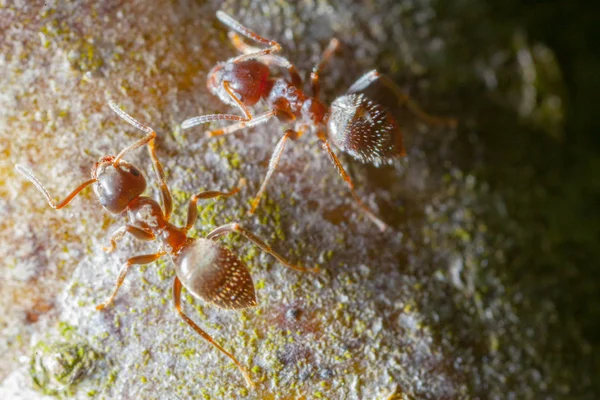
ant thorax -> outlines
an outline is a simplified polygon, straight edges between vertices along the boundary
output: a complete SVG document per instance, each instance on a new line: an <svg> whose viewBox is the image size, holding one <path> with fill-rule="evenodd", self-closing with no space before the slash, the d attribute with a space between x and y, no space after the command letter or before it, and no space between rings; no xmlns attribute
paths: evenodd
<svg viewBox="0 0 600 400"><path fill-rule="evenodd" d="M150 231L154 234L162 249L169 254L175 254L188 240L186 233L180 228L177 227L165 220L163 213L158 203L152 199L147 197L139 197L130 204L128 210L128 215L131 225L146 230Z"/></svg>
<svg viewBox="0 0 600 400"><path fill-rule="evenodd" d="M272 108L292 115L299 118L302 107L306 98L303 92L288 81L281 78L275 80L271 89L266 98L266 101Z"/></svg>
<svg viewBox="0 0 600 400"><path fill-rule="evenodd" d="M163 217L161 208L154 200L144 197L140 197L129 206L128 213L130 221L133 225L148 229L154 232L164 228L166 222Z"/></svg>
<svg viewBox="0 0 600 400"><path fill-rule="evenodd" d="M327 114L327 108L321 101L316 98L308 96L300 89L286 79L280 78L273 81L272 87L265 100L270 107L278 111L277 118L283 121L289 121L297 118L301 119L310 124L319 124L323 121Z"/></svg>

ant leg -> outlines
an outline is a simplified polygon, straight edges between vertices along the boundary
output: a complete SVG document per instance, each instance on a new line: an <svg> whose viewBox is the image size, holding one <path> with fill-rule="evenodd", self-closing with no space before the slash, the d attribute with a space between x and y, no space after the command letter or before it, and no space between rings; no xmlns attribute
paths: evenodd
<svg viewBox="0 0 600 400"><path fill-rule="evenodd" d="M295 66L289 62L286 58L272 54L261 57L261 61L268 65L272 64L282 68L287 68L291 81L294 86L298 88L302 87L302 80ZM246 54L254 53L260 51L258 47L250 46L241 39L240 35L234 32L229 31L228 36L235 48L240 52Z"/></svg>
<svg viewBox="0 0 600 400"><path fill-rule="evenodd" d="M212 137L232 133L247 127L251 127L262 124L266 122L271 118L276 115L276 110L271 110L250 119L250 120L237 123L224 128L205 132L205 137Z"/></svg>
<svg viewBox="0 0 600 400"><path fill-rule="evenodd" d="M188 207L188 212L187 223L183 231L186 233L191 229L195 222L197 218L197 201L203 199L207 199L217 197L219 196L228 197L235 195L245 183L245 179L241 179L237 187L228 192L212 191L208 191L202 192L193 196L190 200Z"/></svg>
<svg viewBox="0 0 600 400"><path fill-rule="evenodd" d="M85 188L90 185L97 181L93 179L86 181L80 185L68 195L61 201L57 203L50 195L49 193L37 178L28 170L20 164L16 164L15 169L23 175L36 186L36 187L45 197L50 206L54 209L58 210L69 204L71 200Z"/></svg>
<svg viewBox="0 0 600 400"><path fill-rule="evenodd" d="M102 303L95 307L98 311L103 309L112 303L117 294L119 289L123 283L126 276L129 270L132 265L147 264L152 262L156 260L167 253L163 251L157 252L159 253L137 256L133 257L129 259L122 267L119 273L115 287L112 294Z"/></svg>
<svg viewBox="0 0 600 400"><path fill-rule="evenodd" d="M276 115L276 111L272 110L247 120L246 118L240 116L225 114L213 114L195 117L185 120L181 126L184 129L188 129L195 126L213 121L226 120L240 121L240 122L221 129L205 132L205 137L212 137L235 132L246 127L252 127L267 122L272 117Z"/></svg>
<svg viewBox="0 0 600 400"><path fill-rule="evenodd" d="M254 385L250 378L250 375L248 371L232 354L228 352L221 346L208 334L192 321L188 316L184 314L181 308L181 295L182 285L178 277L175 276L173 288L173 296L175 308L177 312L180 316L194 331L233 361L242 373L249 387L253 387Z"/></svg>
<svg viewBox="0 0 600 400"><path fill-rule="evenodd" d="M329 60L334 52L336 51L339 46L339 42L336 38L332 38L329 43L327 47L323 53L320 60L317 64L313 69L311 73L311 80L313 96L318 98L320 90L319 79L319 75L320 71L325 65Z"/></svg>
<svg viewBox="0 0 600 400"><path fill-rule="evenodd" d="M198 125L214 121L224 120L235 121L247 121L247 118L242 116L226 114L211 114L190 118L184 121L180 126L184 129L188 129ZM208 137L208 131L207 134Z"/></svg>
<svg viewBox="0 0 600 400"><path fill-rule="evenodd" d="M273 153L270 160L267 174L262 183L258 192L254 198L251 204L251 208L248 213L250 215L254 214L255 211L260 202L263 195L266 190L267 184L271 178L271 177L279 162L282 154L284 150L285 144L288 139L296 140L299 136L297 132L293 130L288 129L280 140L277 144Z"/></svg>
<svg viewBox="0 0 600 400"><path fill-rule="evenodd" d="M370 84L379 79L385 86L393 92L395 96L399 99L401 106L406 106L410 112L411 112L426 123L432 125L446 125L454 128L457 124L457 119L433 116L425 112L400 89L391 79L386 76L381 74L376 70L372 70L365 74L360 78L348 89L347 93L354 93L359 92L367 88Z"/></svg>
<svg viewBox="0 0 600 400"><path fill-rule="evenodd" d="M233 58L228 62L233 62L235 63L250 59L256 58L278 52L281 50L281 45L274 41L264 38L240 24L240 23L227 14L222 11L217 11L216 15L219 20L233 30L244 36L261 44L271 46L253 53L243 54Z"/></svg>
<svg viewBox="0 0 600 400"><path fill-rule="evenodd" d="M274 257L283 265L291 269L303 272L308 272L319 273L319 268L307 268L291 264L282 256L276 252L261 239L249 231L239 225L239 223L230 223L219 227L210 232L206 237L208 239L215 239L225 234L232 232L237 232L241 234L260 248Z"/></svg>
<svg viewBox="0 0 600 400"><path fill-rule="evenodd" d="M375 81L381 77L381 75L378 71L374 69L366 73L362 76L350 86L347 91L348 94L354 93L362 91Z"/></svg>
<svg viewBox="0 0 600 400"><path fill-rule="evenodd" d="M374 214L362 201L356 193L354 189L354 185L349 176L344 169L341 163L331 148L327 141L322 141L321 144L323 148L328 154L330 158L338 172L344 180L348 185L350 189L351 193L355 200L361 208L365 215L375 223L382 232L387 229L387 225Z"/></svg>
<svg viewBox="0 0 600 400"><path fill-rule="evenodd" d="M258 117L253 117L245 104L239 100L232 91L229 82L227 81L222 83L225 90L233 101L240 109L244 113L244 117L235 115L225 114L213 114L190 118L184 121L181 125L183 129L188 129L194 126L212 121L223 120L227 120L240 121L240 122L225 128L205 132L205 136L210 137L231 133L246 127L251 127L265 122L276 114L275 110L270 111L257 116Z"/></svg>
<svg viewBox="0 0 600 400"><path fill-rule="evenodd" d="M155 240L155 236L151 231L147 231L143 229L128 224L116 230L113 234L109 239L110 245L102 249L109 253L113 252L115 250L117 242L123 239L126 233L133 235L136 239L147 241L151 241Z"/></svg>
<svg viewBox="0 0 600 400"><path fill-rule="evenodd" d="M127 122L138 129L147 133L148 135L144 138L123 150L118 154L114 161L113 165L116 165L126 152L137 148L146 144L148 144L149 153L151 157L153 168L159 179L159 184L161 192L161 198L164 209L165 219L168 220L172 211L172 197L166 183L164 171L157 157L155 147L155 141L156 134L154 130L138 121L122 110L113 101L109 101L109 105L111 109Z"/></svg>

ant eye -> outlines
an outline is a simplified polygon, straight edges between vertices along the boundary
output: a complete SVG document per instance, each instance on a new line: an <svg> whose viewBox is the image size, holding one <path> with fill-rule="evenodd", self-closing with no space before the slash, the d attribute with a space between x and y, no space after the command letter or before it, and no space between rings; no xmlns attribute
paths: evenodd
<svg viewBox="0 0 600 400"><path fill-rule="evenodd" d="M135 168L130 168L130 173L135 176L137 177L140 176L140 172Z"/></svg>

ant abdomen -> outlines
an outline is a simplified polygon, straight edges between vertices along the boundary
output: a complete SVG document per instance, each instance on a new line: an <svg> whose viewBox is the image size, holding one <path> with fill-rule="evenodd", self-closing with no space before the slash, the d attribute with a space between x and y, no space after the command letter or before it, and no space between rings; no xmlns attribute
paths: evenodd
<svg viewBox="0 0 600 400"><path fill-rule="evenodd" d="M174 260L176 267L176 274L185 288L196 297L222 308L231 309L241 309L256 306L257 302L253 282L247 266L232 252L212 240L199 238L185 245Z"/></svg>
<svg viewBox="0 0 600 400"><path fill-rule="evenodd" d="M270 70L268 66L255 60L249 60L236 63L217 64L208 74L207 86L209 90L223 102L235 106L236 104L224 88L224 83L227 82L232 94L236 96L241 102L247 106L253 106L260 100L264 93L268 92Z"/></svg>
<svg viewBox="0 0 600 400"><path fill-rule="evenodd" d="M396 158L405 154L400 128L392 115L382 106L370 100L362 94L348 94L338 98L331 104L328 126L329 137L336 146L356 159L364 163L371 163L377 166L391 163Z"/></svg>

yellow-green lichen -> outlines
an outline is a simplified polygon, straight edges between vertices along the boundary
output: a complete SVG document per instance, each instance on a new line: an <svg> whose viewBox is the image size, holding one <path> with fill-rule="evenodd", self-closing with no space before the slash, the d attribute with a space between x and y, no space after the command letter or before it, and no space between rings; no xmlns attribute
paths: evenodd
<svg viewBox="0 0 600 400"><path fill-rule="evenodd" d="M99 356L90 346L83 342L79 341L73 343L65 342L47 344L43 342L39 342L34 348L30 364L30 374L37 389L48 395L57 395L61 393L68 392L83 378L92 373ZM73 332L68 332L67 337L72 338Z"/></svg>

